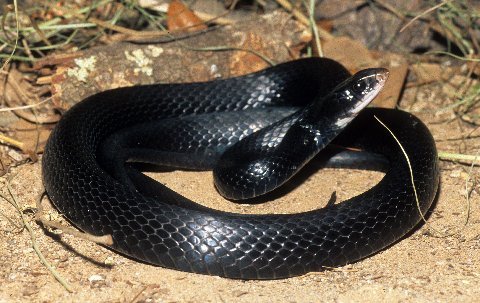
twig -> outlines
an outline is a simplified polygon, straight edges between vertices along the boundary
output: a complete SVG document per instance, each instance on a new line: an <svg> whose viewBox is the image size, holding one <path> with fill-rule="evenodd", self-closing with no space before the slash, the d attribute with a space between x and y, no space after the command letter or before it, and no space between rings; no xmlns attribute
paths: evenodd
<svg viewBox="0 0 480 303"><path fill-rule="evenodd" d="M45 30L58 30L56 31L64 30L68 30L84 28L93 28L97 26L96 24L92 22L93 23L74 23L64 24L46 25L42 25L38 26L40 29ZM20 29L23 32L36 32L36 29L33 27L24 27Z"/></svg>
<svg viewBox="0 0 480 303"><path fill-rule="evenodd" d="M421 217L424 222L427 223L423 213L422 213L415 184L414 182L413 171L409 157L405 150L403 146L394 134L378 117L374 115L375 119L388 131L397 143L399 146L407 162L407 163L409 170L411 181L412 186L414 193L415 198L417 205L418 210Z"/></svg>
<svg viewBox="0 0 480 303"><path fill-rule="evenodd" d="M112 24L111 23L93 18L90 18L91 21L94 22L100 26L117 32L124 35L123 40L134 42L152 42L147 39L164 38L169 39L164 41L158 41L161 42L167 42L173 40L178 40L199 34L211 31L219 27L210 27L206 29L193 32L185 32L185 30L192 26L170 31L166 30L150 31L138 31Z"/></svg>
<svg viewBox="0 0 480 303"><path fill-rule="evenodd" d="M399 146L407 162L407 163L409 170L411 182L418 210L421 218L426 225L438 235L435 236L442 237L446 237L451 236L460 232L460 230L456 232L448 233L444 233L436 229L429 224L424 216L424 214L422 213L417 192L416 187L414 181L413 171L409 157L405 150L403 146L392 131L376 116L374 116L377 121L388 131L397 143ZM468 218L469 214L467 214Z"/></svg>
<svg viewBox="0 0 480 303"><path fill-rule="evenodd" d="M109 246L113 245L113 239L111 235L107 235L97 236L85 233L69 227L64 226L58 222L48 220L44 216L44 212L42 204L42 199L45 193L42 193L37 200L36 207L37 207L37 211L35 215L35 220L43 225L43 226L60 230L64 233L89 241L99 244Z"/></svg>
<svg viewBox="0 0 480 303"><path fill-rule="evenodd" d="M6 219L13 227L13 229L11 230L1 230L5 232L10 232L21 233L25 228L25 226L23 225L17 225L17 222L16 222L12 219L0 211L0 216ZM0 194L0 197L5 200L14 207L15 207L13 203L12 203L2 194Z"/></svg>
<svg viewBox="0 0 480 303"><path fill-rule="evenodd" d="M449 161L453 161L465 164L472 164L477 162L480 160L480 156L478 154L476 155L456 154L458 153L441 152L441 150L438 154L439 159Z"/></svg>
<svg viewBox="0 0 480 303"><path fill-rule="evenodd" d="M121 33L132 36L149 37L153 37L164 36L168 34L168 32L164 31L139 31L127 28L120 26L92 17L91 16L88 20L98 26L112 30Z"/></svg>
<svg viewBox="0 0 480 303"><path fill-rule="evenodd" d="M306 26L310 26L310 20L302 13L297 9L293 7L293 5L287 0L276 0L277 3L281 5L284 9L292 13L293 16L301 23ZM321 28L317 28L319 36L325 40L330 40L334 38L334 36L327 31Z"/></svg>
<svg viewBox="0 0 480 303"><path fill-rule="evenodd" d="M2 134L0 134L0 142L2 143L11 145L16 147L22 150L24 150L25 146L26 145L22 142L16 140L12 138L6 136Z"/></svg>
<svg viewBox="0 0 480 303"><path fill-rule="evenodd" d="M52 96L47 98L46 99L41 101L34 104L21 106L14 107L0 108L0 112L14 111L19 110L29 109L34 108L44 103L48 102L52 100Z"/></svg>
<svg viewBox="0 0 480 303"><path fill-rule="evenodd" d="M33 230L20 209L19 205L13 192L10 185L9 181L7 181L7 189L12 199L12 203L16 209L20 216L23 224L28 231L30 235L32 243L32 247L36 253L40 260L44 265L61 285L69 292L73 292L73 287L57 272L44 256L37 244L36 237Z"/></svg>
<svg viewBox="0 0 480 303"><path fill-rule="evenodd" d="M309 15L310 26L313 33L315 44L318 54L319 58L324 56L322 46L320 40L318 29L318 27L315 21L314 16L315 0L310 0L310 4L308 9Z"/></svg>
<svg viewBox="0 0 480 303"><path fill-rule="evenodd" d="M31 24L32 26L35 30L41 39L46 45L51 46L51 44L49 40L47 38L45 34L39 27L35 20L30 16L28 16Z"/></svg>
<svg viewBox="0 0 480 303"><path fill-rule="evenodd" d="M420 14L416 16L404 25L399 31L400 33L402 32L414 22L418 19L441 7L451 1L452 0L446 0L426 10Z"/></svg>
<svg viewBox="0 0 480 303"><path fill-rule="evenodd" d="M198 48L192 47L182 44L182 48L183 47L190 50L197 51L235 51L248 52L253 54L257 56L263 60L267 63L273 67L276 63L266 56L255 50L251 49L243 48L239 47L221 46L204 47Z"/></svg>
<svg viewBox="0 0 480 303"><path fill-rule="evenodd" d="M27 55L31 60L31 61L35 61L35 59L27 42L25 39L22 39L22 44L24 48L25 52Z"/></svg>
<svg viewBox="0 0 480 303"><path fill-rule="evenodd" d="M471 190L469 190L469 185L475 164L478 163L478 159L480 159L480 150L476 155L476 161L472 161L469 171L468 176L465 181L465 185L466 203L467 201L466 210L466 216L464 225L465 227L468 223L470 217L471 205L470 197L471 195ZM472 190L474 189L475 185L473 182L472 186Z"/></svg>
<svg viewBox="0 0 480 303"><path fill-rule="evenodd" d="M12 51L5 61L0 69L1 70L3 71L4 69L9 63L12 59L16 51L18 45L19 35L19 30L20 26L19 24L18 7L17 0L13 0L15 12L16 26L16 34L14 46Z"/></svg>
<svg viewBox="0 0 480 303"><path fill-rule="evenodd" d="M298 21L307 26L310 24L309 19L301 12L298 9L294 8L292 4L287 0L276 0L277 3L281 5L284 9L292 13L292 14Z"/></svg>
<svg viewBox="0 0 480 303"><path fill-rule="evenodd" d="M430 51L423 54L426 55L433 54L437 54L446 55L462 61L471 62L480 62L480 59L473 58L469 58L456 55L455 54L443 51Z"/></svg>
<svg viewBox="0 0 480 303"><path fill-rule="evenodd" d="M416 16L405 25L402 28L399 32L401 32L407 28L413 22L417 20L428 21L427 26L432 30L442 34L449 40L453 41L457 41L456 37L449 31L443 31L442 26L435 21L430 20L424 16L428 13L427 10L421 14ZM406 14L402 13L393 6L383 0L375 0L375 2L390 12L403 21L407 20ZM444 3L440 3L439 7L449 2L445 1ZM431 10L435 9L435 7L428 9Z"/></svg>

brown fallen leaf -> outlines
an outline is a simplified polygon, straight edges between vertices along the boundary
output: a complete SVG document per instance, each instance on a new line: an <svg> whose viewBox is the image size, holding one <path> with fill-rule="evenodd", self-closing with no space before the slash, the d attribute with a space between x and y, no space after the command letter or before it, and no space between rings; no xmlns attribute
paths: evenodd
<svg viewBox="0 0 480 303"><path fill-rule="evenodd" d="M398 66L388 67L390 73L389 78L382 90L372 103L372 106L384 108L394 108L397 106L408 71L408 64L403 64Z"/></svg>
<svg viewBox="0 0 480 303"><path fill-rule="evenodd" d="M194 31L203 30L207 28L207 27L199 17L195 15L192 11L179 0L171 0L167 13L167 26L170 31L184 29L187 31Z"/></svg>
<svg viewBox="0 0 480 303"><path fill-rule="evenodd" d="M370 51L359 41L346 37L336 37L332 39L324 42L323 47L324 56L335 60L341 63L352 73L358 72L360 70L371 67L374 67L376 63Z"/></svg>
<svg viewBox="0 0 480 303"><path fill-rule="evenodd" d="M346 37L336 37L330 40L325 41L323 46L325 57L331 58L338 61L344 65L352 74L366 68L377 67L384 67L389 69L390 73L389 78L381 92L374 101L372 105L378 107L393 108L397 105L408 71L408 64L405 58L399 55L388 53L371 51L359 41Z"/></svg>
<svg viewBox="0 0 480 303"><path fill-rule="evenodd" d="M390 70L389 78L381 92L375 99L372 104L374 107L391 108L395 108L399 101L409 69L408 61L402 56L398 54L381 52L372 52L373 56L377 59L377 64L374 66L384 67Z"/></svg>

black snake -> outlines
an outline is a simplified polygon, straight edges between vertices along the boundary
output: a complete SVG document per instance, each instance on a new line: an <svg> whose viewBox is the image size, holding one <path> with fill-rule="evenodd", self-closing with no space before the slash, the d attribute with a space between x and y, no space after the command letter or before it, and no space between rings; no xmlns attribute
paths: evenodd
<svg viewBox="0 0 480 303"><path fill-rule="evenodd" d="M368 108L358 113L380 90L386 77L385 69L368 69L351 76L341 65L329 59L309 58L282 64L245 76L202 83L163 84L114 89L94 95L72 107L59 122L49 138L43 158L43 177L46 190L56 207L78 228L95 235L112 234L114 250L146 262L185 271L235 278L256 279L283 278L320 270L325 266L339 266L364 258L395 242L419 223L421 217L416 202L406 159L392 135L374 119L374 114L391 129L409 155L421 211L425 213L431 205L437 190L439 177L436 148L432 137L425 125L413 115L397 110ZM320 209L296 214L248 215L223 212L198 205L140 173L133 162L144 162L193 169L214 169L214 177L218 191L230 199L250 198L273 190L284 183L332 140L339 144L382 155L388 160L389 168L382 180L371 189L349 200Z"/></svg>

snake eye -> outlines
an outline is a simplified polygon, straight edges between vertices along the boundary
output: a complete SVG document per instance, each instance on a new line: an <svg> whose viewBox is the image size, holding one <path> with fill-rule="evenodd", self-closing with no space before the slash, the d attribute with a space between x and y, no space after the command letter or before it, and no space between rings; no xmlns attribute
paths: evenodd
<svg viewBox="0 0 480 303"><path fill-rule="evenodd" d="M367 93L371 90L372 84L371 86L372 80L370 77L366 77L359 80L353 85L352 89L354 93L359 95L363 95Z"/></svg>

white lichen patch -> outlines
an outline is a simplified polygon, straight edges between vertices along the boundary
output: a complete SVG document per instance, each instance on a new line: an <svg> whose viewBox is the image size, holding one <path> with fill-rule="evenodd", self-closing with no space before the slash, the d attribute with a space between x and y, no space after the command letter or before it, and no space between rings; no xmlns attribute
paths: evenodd
<svg viewBox="0 0 480 303"><path fill-rule="evenodd" d="M148 45L147 47L147 51L151 56L156 58L160 56L164 51L163 48L156 46L152 45Z"/></svg>
<svg viewBox="0 0 480 303"><path fill-rule="evenodd" d="M83 82L87 82L87 78L90 72L93 72L95 69L95 65L97 60L95 56L90 56L92 57L84 58L78 58L74 60L74 61L77 66L78 67L70 68L67 71L67 75L73 77L74 77L79 81Z"/></svg>
<svg viewBox="0 0 480 303"><path fill-rule="evenodd" d="M125 51L124 53L127 60L134 62L137 66L138 67L135 67L133 71L134 71L135 75L142 73L148 76L151 76L153 72L151 65L153 61L148 57L147 57L142 49L136 49L131 52Z"/></svg>

